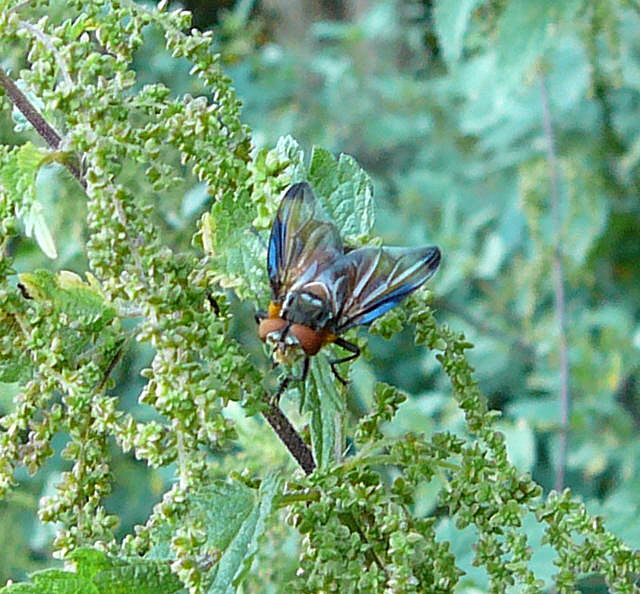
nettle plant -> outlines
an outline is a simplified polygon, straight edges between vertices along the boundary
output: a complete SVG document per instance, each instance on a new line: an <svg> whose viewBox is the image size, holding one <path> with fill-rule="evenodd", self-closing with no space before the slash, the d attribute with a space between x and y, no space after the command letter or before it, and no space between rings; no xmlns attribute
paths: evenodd
<svg viewBox="0 0 640 594"><path fill-rule="evenodd" d="M5 586L2 592L92 591L189 592L274 591L287 587L301 592L450 592L466 583L442 523L471 531L475 565L483 568L491 591L539 592L545 585L532 569L533 549L544 544L552 550L557 592L571 592L581 574L597 573L618 592L634 592L640 557L608 532L567 492L542 496L541 488L509 462L503 435L493 427L497 414L488 410L464 355L471 346L459 333L437 324L424 290L376 322L370 331L389 337L408 324L415 329L416 343L431 348L451 382L451 394L465 415L468 436L447 433L388 435L385 428L407 397L391 385L372 384L371 410L353 421L345 405L351 389L335 382L324 355L316 357L305 386L293 385L280 404L272 399L278 383L266 360L244 345L234 319L238 301L264 306L269 298L264 244L281 194L293 181L308 180L352 245L372 242L373 207L370 180L353 159L315 148L307 162L295 140L285 137L270 151L252 151L250 131L241 123L239 102L212 49L211 35L189 29L190 14L128 2L68 2L57 9L45 1L14 4L0 1L0 54L6 67L0 74L2 121L22 126L12 142L0 147L0 214L2 257L0 264L0 380L5 391L17 393L2 416L0 439L0 493L5 497L18 486L22 468L35 475L57 454L68 466L38 508L39 521L56 528L51 548L66 567L35 572L28 583ZM152 468L166 468L173 480L147 519L124 538L115 538L119 518L104 507L114 481L112 459L125 452ZM176 95L163 84L140 84L133 64L149 33L161 37L173 57L190 62L196 96ZM193 248L184 250L159 209L164 197L201 183L200 204L212 203L192 230ZM130 350L146 346L152 353L137 400L154 414L139 415L123 407L110 375ZM58 225L80 242L86 262L81 276L56 268L58 247L69 243L54 230L55 204L45 202L53 178L67 188L67 220ZM14 254L26 234L52 259L52 270L15 270ZM438 492L438 515L420 516L414 505L419 488ZM524 527L537 524L540 542L533 542ZM295 573L282 569L287 555Z"/></svg>

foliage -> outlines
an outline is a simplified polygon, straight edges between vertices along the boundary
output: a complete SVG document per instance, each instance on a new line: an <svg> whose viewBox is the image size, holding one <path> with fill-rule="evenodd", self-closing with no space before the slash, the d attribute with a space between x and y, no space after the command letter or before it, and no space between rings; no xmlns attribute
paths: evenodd
<svg viewBox="0 0 640 594"><path fill-rule="evenodd" d="M233 59L233 51L253 45L257 27L237 26L251 14L243 2L221 27L221 39L189 28L188 12L115 1L14 4L0 0L0 56L27 98L62 136L59 145L45 144L15 109L0 148L0 316L4 331L0 341L0 490L10 504L22 498L32 532L67 566L33 573L29 582L5 586L5 592L92 591L194 592L315 591L365 592L540 591L554 583L558 592L571 592L583 575L599 575L613 591L633 592L640 569L637 539L616 536L569 491L548 491L556 446L558 335L550 276L558 253L566 269L573 402L570 477L598 477L593 489L575 478L570 481L583 496L603 495L599 513L635 519L638 439L634 421L637 343L629 333L639 314L632 257L637 180L636 47L640 17L633 3L436 2L432 15L403 19L401 10L416 5L381 1L354 24L321 24L314 31L317 54L288 53L267 45ZM350 367L351 387L336 385L324 355L316 357L308 384L288 391L280 404L311 446L318 468L305 477L257 413L268 415L276 375L243 322L243 301L264 307L268 299L263 246L280 194L293 181L308 179L350 244L373 242L372 182L354 158L315 146L308 157L290 134L360 156L383 192L398 196L378 217L378 230L392 241L440 245L447 259L432 294L423 291L373 325L367 359ZM550 214L554 158L543 151L541 80L553 112L563 206L559 233ZM475 335L477 380L466 354L473 345L451 326L464 327ZM2 577L20 579L35 566L26 562ZM435 33L439 50L428 56L425 31ZM6 85L1 115L8 124L12 107ZM317 77L316 88L297 84L304 70ZM433 305L452 315L449 325L435 321ZM480 388L507 414L489 410ZM15 521L19 512L8 505L0 513ZM605 484L616 470L627 483ZM157 76L144 64L157 55ZM402 340L410 334L426 353ZM242 121L237 91L246 100Z"/></svg>
<svg viewBox="0 0 640 594"><path fill-rule="evenodd" d="M130 592L134 590L143 594L153 594L162 592L168 594L180 591L182 587L181 583L165 564L155 561L136 559L113 558L93 549L79 548L68 554L68 562L75 567L78 571L64 571L56 569L48 569L32 574L30 584L21 583L6 586L0 590L3 594L45 594L53 592L86 592L112 594Z"/></svg>
<svg viewBox="0 0 640 594"><path fill-rule="evenodd" d="M423 2L424 11L415 3L379 1L352 23L316 23L300 48L266 45L230 70L255 137L270 145L285 129L305 145L314 142L355 154L375 180L378 208L377 229L387 243L438 244L445 256L434 287L439 318L464 331L476 347L469 355L483 392L505 414L499 428L507 435L510 454L548 490L554 487L557 466L562 466L559 442L559 346L553 277L555 253L562 254L572 399L569 454L566 460L566 482L637 548L638 540L629 528L637 512L638 392L638 235L640 216L637 201L637 34L640 23L637 2ZM369 346L378 377L407 389L413 395L397 426L463 429L460 412L451 404L446 381L432 357L413 348L409 331L389 343L371 339ZM551 204L553 188L543 118L543 85L546 92L556 150L561 225L555 232Z"/></svg>

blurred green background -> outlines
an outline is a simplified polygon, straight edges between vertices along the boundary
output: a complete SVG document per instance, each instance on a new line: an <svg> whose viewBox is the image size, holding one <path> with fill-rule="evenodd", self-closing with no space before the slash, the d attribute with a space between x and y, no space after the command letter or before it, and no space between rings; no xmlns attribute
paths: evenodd
<svg viewBox="0 0 640 594"><path fill-rule="evenodd" d="M640 3L629 0L576 1L522 0L440 2L397 0L281 0L209 2L184 3L194 14L194 26L214 31L215 46L243 103L243 120L251 127L256 148L272 147L281 135L291 134L308 150L314 145L353 155L372 177L377 207L377 232L391 245L438 244L444 253L440 271L430 283L439 319L464 332L475 347L470 354L482 390L492 407L500 410L512 460L548 490L554 488L558 464L565 466L564 484L605 518L607 527L633 547L640 547L637 519L640 509L640 405L638 356L640 352L640 207L638 199L640 148ZM373 375L404 388L412 396L390 428L392 432L449 430L464 433L464 419L450 397L450 388L433 355L415 347L409 329L389 342L364 332L371 357L356 363L354 410L367 406L367 383ZM0 506L0 584L49 563L47 545L53 528L40 525L32 516L38 499L52 488L63 461L53 458L46 472L18 477L25 485ZM50 224L58 245L59 259L48 261L30 239L12 244L18 273L42 267L86 272L84 222L78 214L77 190L52 168L42 170L40 201L51 208ZM143 520L172 480L172 469L152 470L121 454L109 508L122 516L121 535ZM210 206L206 190L194 181L168 195L154 196L158 221L170 246L188 251L198 216ZM136 60L140 83L163 81L177 95L207 93L189 75L189 65L171 57L152 29ZM559 245L563 264L571 402L567 460L559 459L560 393L560 337L553 277L555 245ZM117 372L122 406L149 415L135 400L143 381L138 374L152 353L132 350ZM484 578L471 567L467 537L442 520L440 533L453 541L463 567L470 572L466 584L483 590ZM559 232L553 226L551 177L554 163L558 172ZM0 124L3 142L24 140L4 112ZM546 102L555 140L556 162L548 158L549 136L543 128ZM17 387L5 384L0 393L0 411L8 410ZM538 561L540 577L548 578L555 569L543 552ZM426 488L419 513L432 513L437 502ZM25 66L10 56L0 56L4 67L15 70ZM604 591L585 580L582 591Z"/></svg>

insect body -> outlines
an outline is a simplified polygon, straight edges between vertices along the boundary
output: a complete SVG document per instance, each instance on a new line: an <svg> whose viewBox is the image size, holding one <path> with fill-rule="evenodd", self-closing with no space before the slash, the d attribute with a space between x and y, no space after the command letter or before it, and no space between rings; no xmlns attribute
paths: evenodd
<svg viewBox="0 0 640 594"><path fill-rule="evenodd" d="M326 344L333 343L351 352L348 356L331 362L332 371L340 381L345 383L335 369L337 364L354 359L361 353L359 347L340 336L354 326L368 324L396 305L433 275L441 261L438 247L409 248L365 247L354 249L345 248L336 226L322 217L316 205L316 200L309 185L303 182L292 185L285 193L273 223L268 247L267 268L273 297L267 311L258 315L260 338L273 346L274 360L279 363L289 362L297 355L304 354L303 379L308 372L309 358L314 355Z"/></svg>

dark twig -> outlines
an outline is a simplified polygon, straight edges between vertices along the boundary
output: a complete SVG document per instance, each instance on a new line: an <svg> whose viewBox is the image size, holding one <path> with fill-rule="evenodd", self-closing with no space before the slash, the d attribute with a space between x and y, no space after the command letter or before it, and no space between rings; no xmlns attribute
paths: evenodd
<svg viewBox="0 0 640 594"><path fill-rule="evenodd" d="M543 123L547 144L547 158L550 172L551 192L551 209L554 235L553 272L556 314L558 326L558 331L560 366L560 418L558 462L556 471L555 488L559 491L564 488L565 472L568 447L569 419L571 404L568 350L566 327L563 258L560 235L561 228L560 205L560 173L555 144L554 133L544 76L541 72L540 77L541 98L543 113Z"/></svg>
<svg viewBox="0 0 640 594"><path fill-rule="evenodd" d="M61 142L61 137L44 118L17 86L12 79L8 77L2 68L0 68L0 84L5 90L9 99L13 104L25 117L30 122L37 132L52 150L59 150ZM76 164L65 159L63 164L79 182L86 189L86 183L79 168Z"/></svg>
<svg viewBox="0 0 640 594"><path fill-rule="evenodd" d="M316 466L312 453L309 447L302 439L290 422L277 405L267 399L268 404L268 408L263 411L263 415L281 440L308 476L315 470Z"/></svg>

